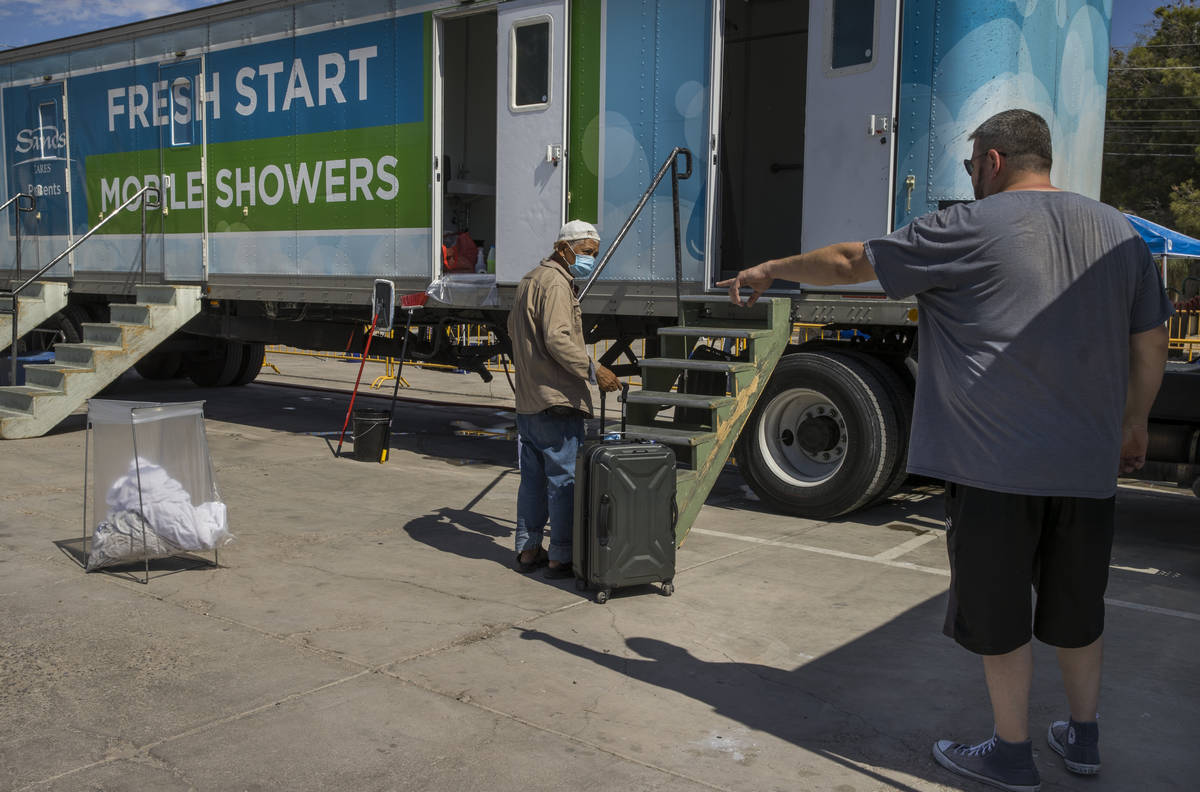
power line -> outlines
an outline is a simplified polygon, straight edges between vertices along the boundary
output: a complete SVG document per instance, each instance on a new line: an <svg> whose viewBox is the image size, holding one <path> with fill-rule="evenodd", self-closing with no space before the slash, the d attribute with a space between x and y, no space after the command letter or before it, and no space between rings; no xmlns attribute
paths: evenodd
<svg viewBox="0 0 1200 792"><path fill-rule="evenodd" d="M1110 152L1105 152L1103 156L1110 157L1140 157L1163 158L1184 158L1195 159L1195 155L1185 154L1167 154L1145 153L1132 153Z"/></svg>
<svg viewBox="0 0 1200 792"><path fill-rule="evenodd" d="M1107 102L1130 101L1144 101L1185 99L1195 101L1200 100L1200 96L1194 96L1181 95L1177 96L1139 96L1121 97L1107 96Z"/></svg>
<svg viewBox="0 0 1200 792"><path fill-rule="evenodd" d="M1193 70L1200 69L1200 66L1163 66L1159 67L1112 67L1108 70L1112 72L1137 71L1155 71L1178 70Z"/></svg>
<svg viewBox="0 0 1200 792"><path fill-rule="evenodd" d="M1114 45L1109 48L1114 49L1128 49L1136 47L1149 49L1156 48L1183 47L1200 47L1200 43L1177 43L1175 44L1134 44L1118 46Z"/></svg>
<svg viewBox="0 0 1200 792"><path fill-rule="evenodd" d="M1195 147L1200 146L1200 143L1180 143L1158 142L1125 141L1113 140L1108 140L1107 143L1114 145L1121 145L1130 146L1134 145L1164 147L1162 146L1177 147Z"/></svg>

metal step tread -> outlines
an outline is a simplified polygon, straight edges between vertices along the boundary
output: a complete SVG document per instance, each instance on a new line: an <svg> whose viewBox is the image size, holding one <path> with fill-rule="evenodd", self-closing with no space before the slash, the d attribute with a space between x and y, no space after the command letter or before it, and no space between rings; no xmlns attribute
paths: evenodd
<svg viewBox="0 0 1200 792"><path fill-rule="evenodd" d="M0 387L0 391L9 394L15 394L35 398L40 396L61 395L65 392L59 389L27 384L28 385L10 386L6 386Z"/></svg>
<svg viewBox="0 0 1200 792"><path fill-rule="evenodd" d="M29 364L22 367L27 373L32 370L53 371L60 371L66 374L77 373L90 373L94 371L94 367L89 367L65 363L56 363Z"/></svg>
<svg viewBox="0 0 1200 792"><path fill-rule="evenodd" d="M685 303L704 304L726 304L733 305L729 298L728 291L724 290L718 293L681 295L681 302ZM765 297L758 302L764 302L770 299Z"/></svg>
<svg viewBox="0 0 1200 792"><path fill-rule="evenodd" d="M724 373L737 373L755 370L755 364L739 361L725 361L671 358L643 358L640 362L641 368L676 369L694 371Z"/></svg>
<svg viewBox="0 0 1200 792"><path fill-rule="evenodd" d="M627 397L627 403L636 404L647 404L708 409L721 407L736 402L734 398L728 396L663 392L642 390L630 393Z"/></svg>
<svg viewBox="0 0 1200 792"><path fill-rule="evenodd" d="M76 343L61 343L55 345L55 349L59 352L65 349L90 349L98 351L120 351L125 348L119 344L107 344L85 341Z"/></svg>
<svg viewBox="0 0 1200 792"><path fill-rule="evenodd" d="M709 442L716 438L715 433L701 430L695 431L654 426L626 426L626 436L631 439L651 440L659 442L665 445L686 446L694 446Z"/></svg>
<svg viewBox="0 0 1200 792"><path fill-rule="evenodd" d="M711 326L670 326L658 328L658 335L663 336L677 336L723 338L744 339L753 339L767 337L773 333L771 329L763 328L729 327Z"/></svg>

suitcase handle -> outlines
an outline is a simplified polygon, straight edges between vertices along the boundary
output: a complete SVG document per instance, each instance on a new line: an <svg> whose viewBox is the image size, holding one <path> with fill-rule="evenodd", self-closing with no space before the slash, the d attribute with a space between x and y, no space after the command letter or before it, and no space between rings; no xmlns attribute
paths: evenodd
<svg viewBox="0 0 1200 792"><path fill-rule="evenodd" d="M597 529L597 538L600 546L605 547L609 546L609 522L611 502L611 497L607 493L601 497L600 502Z"/></svg>
<svg viewBox="0 0 1200 792"><path fill-rule="evenodd" d="M677 525L679 516L676 496L673 495L671 501L671 520L670 524L672 533L673 535Z"/></svg>

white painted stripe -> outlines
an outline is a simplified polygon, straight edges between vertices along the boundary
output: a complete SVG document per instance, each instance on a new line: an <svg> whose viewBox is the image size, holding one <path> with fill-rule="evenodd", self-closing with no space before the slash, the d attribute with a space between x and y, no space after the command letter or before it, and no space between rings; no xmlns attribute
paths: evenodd
<svg viewBox="0 0 1200 792"><path fill-rule="evenodd" d="M942 534L934 532L928 532L921 535L916 536L901 544L888 550L882 552L874 556L872 560L881 561L888 561L893 560L903 555L936 539L941 538Z"/></svg>
<svg viewBox="0 0 1200 792"><path fill-rule="evenodd" d="M922 544L938 536L933 534L914 538L893 549L874 556L869 556L779 540L766 539L701 528L692 528L691 533L728 539L766 546L783 547L812 553L912 570L944 577L950 577L949 570L935 568L893 560L895 552L906 546L920 546L913 543L923 539ZM1121 600L1105 598L1106 605L1160 615L1169 616L1200 622L1200 614Z"/></svg>
<svg viewBox="0 0 1200 792"><path fill-rule="evenodd" d="M1146 568L1136 568L1112 564L1109 568L1118 570L1139 573L1154 576L1161 574L1161 570L1152 567Z"/></svg>
<svg viewBox="0 0 1200 792"><path fill-rule="evenodd" d="M1177 610L1106 598L1105 601L1106 605L1162 615L1175 617L1200 622L1200 614Z"/></svg>
<svg viewBox="0 0 1200 792"><path fill-rule="evenodd" d="M949 571L893 560L882 560L876 557L789 542L751 537L708 529L692 528L691 532L715 537L731 539L769 546L784 547L829 556L915 570L931 574L949 577Z"/></svg>

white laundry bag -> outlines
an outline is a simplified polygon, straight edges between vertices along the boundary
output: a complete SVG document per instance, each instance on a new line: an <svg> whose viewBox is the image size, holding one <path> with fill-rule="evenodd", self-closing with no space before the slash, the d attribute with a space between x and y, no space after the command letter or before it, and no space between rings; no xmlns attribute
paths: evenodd
<svg viewBox="0 0 1200 792"><path fill-rule="evenodd" d="M219 498L206 439L202 402L160 403L91 399L88 404L88 419L91 432L92 463L91 470L92 539L87 570L189 552L215 550L231 542L226 506Z"/></svg>

